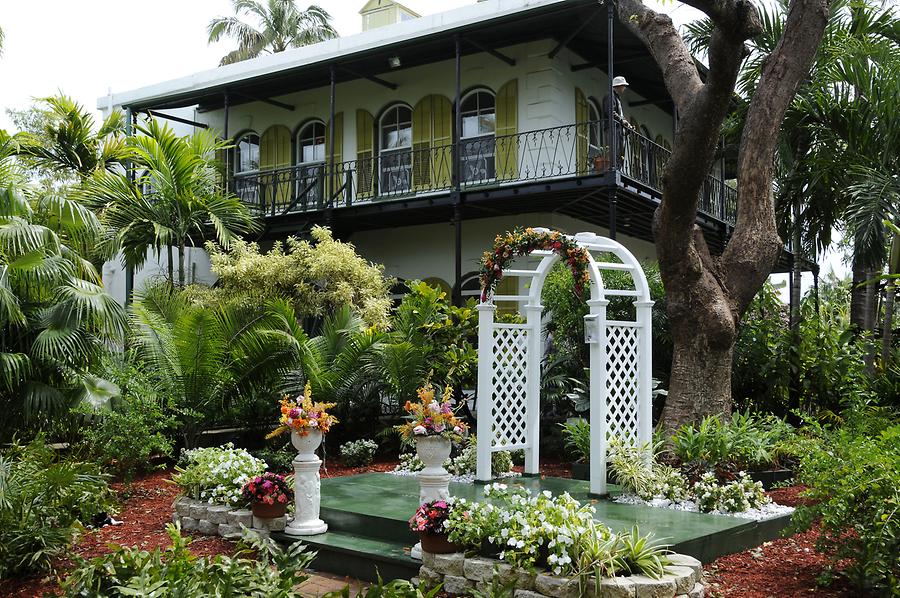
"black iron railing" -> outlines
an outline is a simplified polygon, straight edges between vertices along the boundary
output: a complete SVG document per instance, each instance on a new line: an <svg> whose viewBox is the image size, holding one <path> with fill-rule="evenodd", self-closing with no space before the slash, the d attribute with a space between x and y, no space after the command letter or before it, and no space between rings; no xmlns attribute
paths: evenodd
<svg viewBox="0 0 900 598"><path fill-rule="evenodd" d="M232 179L232 190L259 215L273 215L344 207L363 202L386 201L399 198L447 192L455 188L454 145L417 145L411 148L387 151L350 161L336 162L332 169L327 163L309 164L237 175ZM608 132L599 121L524 132L512 135L476 137L460 140L460 185L463 190L503 186L550 179L604 174L609 169ZM655 190L661 189L663 173L671 152L638 132L626 128L620 135L618 168L623 176ZM700 212L732 224L736 214L736 191L718 178L709 175L701 191Z"/></svg>

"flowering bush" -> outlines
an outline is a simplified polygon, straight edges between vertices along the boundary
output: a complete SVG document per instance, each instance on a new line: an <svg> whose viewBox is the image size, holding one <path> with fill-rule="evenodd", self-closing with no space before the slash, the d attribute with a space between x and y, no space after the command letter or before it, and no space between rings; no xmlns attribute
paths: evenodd
<svg viewBox="0 0 900 598"><path fill-rule="evenodd" d="M456 457L451 459L445 467L452 475L460 476L475 473L477 464L477 443L474 435L467 438L465 446ZM512 468L512 459L510 451L497 451L491 453L491 473L492 477L496 478L508 473Z"/></svg>
<svg viewBox="0 0 900 598"><path fill-rule="evenodd" d="M204 500L212 504L222 504L236 506L246 504L242 492L244 484L251 478L262 474L266 468L266 462L255 458L243 449L235 449L231 442L221 447L202 448L184 451L181 460L184 465L176 467L176 474L173 479L186 495L196 499Z"/></svg>
<svg viewBox="0 0 900 598"><path fill-rule="evenodd" d="M243 497L246 501L260 503L268 505L281 504L288 505L293 498L293 491L290 484L284 476L268 472L260 476L257 476L247 481L242 488L242 493Z"/></svg>
<svg viewBox="0 0 900 598"><path fill-rule="evenodd" d="M345 465L352 467L364 466L372 463L376 451L378 446L374 441L367 439L361 439L356 441L346 442L340 446L340 451L341 457Z"/></svg>
<svg viewBox="0 0 900 598"><path fill-rule="evenodd" d="M312 401L311 384L307 382L304 393L294 399L284 398L281 402L281 409L280 426L270 434L269 438L276 436L287 431L293 431L304 437L312 430L318 430L325 434L329 431L331 426L339 422L337 418L327 413L328 409L335 407L335 403L320 403Z"/></svg>
<svg viewBox="0 0 900 598"><path fill-rule="evenodd" d="M545 565L556 575L577 576L583 579L592 576L612 576L622 572L658 577L664 573L666 551L650 541L649 536L640 536L636 529L625 535L615 534L602 523L594 519L594 509L590 504L583 505L566 493L555 498L548 490L536 495L524 488L491 483L484 491L487 502L470 502L463 499L451 499L445 526L450 541L469 550L481 548L485 540L499 551L499 558L515 566L527 569Z"/></svg>
<svg viewBox="0 0 900 598"><path fill-rule="evenodd" d="M504 269L515 257L528 254L536 250L547 250L558 254L571 270L574 278L576 294L581 295L589 280L588 266L589 260L587 251L577 245L575 241L557 231L539 231L529 228L523 230L519 229L496 236L493 250L483 254L480 276L482 290L481 301L485 302L493 293L495 286L502 279Z"/></svg>
<svg viewBox="0 0 900 598"><path fill-rule="evenodd" d="M692 493L701 512L717 511L730 513L741 512L767 504L770 500L765 494L761 483L752 481L744 472L740 472L736 479L723 485L718 482L714 473L706 472L693 486Z"/></svg>
<svg viewBox="0 0 900 598"><path fill-rule="evenodd" d="M446 530L446 525L451 508L447 501L443 500L436 500L424 504L419 507L414 515L409 521L409 526L412 531L421 533L436 534L444 533Z"/></svg>
<svg viewBox="0 0 900 598"><path fill-rule="evenodd" d="M403 437L408 439L418 437L439 435L452 440L459 441L465 436L467 429L465 424L452 413L452 390L448 385L445 389L440 401L436 400L434 387L429 383L417 390L419 401L415 403L407 401L404 408L408 414L409 421L397 428Z"/></svg>

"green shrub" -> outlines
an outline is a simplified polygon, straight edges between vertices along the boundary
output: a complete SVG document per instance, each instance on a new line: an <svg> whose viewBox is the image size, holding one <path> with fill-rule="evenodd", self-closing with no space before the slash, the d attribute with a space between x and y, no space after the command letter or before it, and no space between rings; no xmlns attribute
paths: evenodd
<svg viewBox="0 0 900 598"><path fill-rule="evenodd" d="M817 548L830 556L834 562L846 559L844 572L853 584L869 595L887 595L900 596L900 469L900 425L896 424L879 431L872 429L873 423L881 419L855 415L840 429L830 430L814 425L809 428L813 434L805 443L797 477L799 483L809 487L804 496L813 504L804 504L795 511L793 523L794 530L805 530L820 522ZM864 423L855 425L857 419L862 419Z"/></svg>
<svg viewBox="0 0 900 598"><path fill-rule="evenodd" d="M151 399L145 399L133 396L126 396L124 406L113 411L95 417L91 425L84 430L83 442L91 461L99 463L107 470L129 481L136 474L150 471L164 464L154 467L152 456L170 457L172 453L172 443L163 432L172 428L172 416L166 417L158 403Z"/></svg>
<svg viewBox="0 0 900 598"><path fill-rule="evenodd" d="M563 434L565 441L565 446L574 456L576 460L586 463L590 460L590 425L587 419L579 418L560 424L563 430Z"/></svg>
<svg viewBox="0 0 900 598"><path fill-rule="evenodd" d="M266 463L254 457L244 449L234 449L233 444L229 443L221 447L211 447L184 451L181 460L183 464L176 467L177 474L172 478L187 496L217 504L236 506L246 504L241 492L244 483L251 478L262 474L266 468Z"/></svg>
<svg viewBox="0 0 900 598"><path fill-rule="evenodd" d="M371 464L378 446L374 441L367 439L359 439L359 440L347 442L340 446L340 452L343 463L349 467L361 467Z"/></svg>
<svg viewBox="0 0 900 598"><path fill-rule="evenodd" d="M275 445L252 451L251 454L256 458L266 463L270 471L285 473L294 471L292 464L297 452L292 446L290 441L284 442L283 441Z"/></svg>
<svg viewBox="0 0 900 598"><path fill-rule="evenodd" d="M28 445L14 445L0 454L0 578L47 569L54 557L64 553L82 524L90 523L95 514L111 509L112 502L105 478L95 464L60 461L54 451L39 438Z"/></svg>
<svg viewBox="0 0 900 598"><path fill-rule="evenodd" d="M299 541L285 551L269 538L262 538L252 532L247 532L241 545L241 551L234 557L222 556L196 558L189 550L190 538L181 537L180 528L169 524L167 528L173 546L164 550L157 548L150 552L134 548L115 547L114 552L89 560L76 557L77 567L64 582L64 589L68 597L93 596L119 597L132 596L261 596L291 598L301 596L296 586L309 578L304 569L309 566L315 555L307 551Z"/></svg>
<svg viewBox="0 0 900 598"><path fill-rule="evenodd" d="M714 416L707 416L697 425L688 424L679 428L671 438L672 450L676 458L688 469L698 473L713 470L732 472L745 469L758 470L778 466L788 452L790 440L794 432L793 427L777 417L735 413L729 422Z"/></svg>

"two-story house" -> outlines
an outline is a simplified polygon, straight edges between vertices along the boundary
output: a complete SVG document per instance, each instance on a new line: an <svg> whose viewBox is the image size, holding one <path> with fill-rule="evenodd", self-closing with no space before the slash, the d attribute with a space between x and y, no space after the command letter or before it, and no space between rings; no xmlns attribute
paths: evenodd
<svg viewBox="0 0 900 598"><path fill-rule="evenodd" d="M372 0L362 8L362 33L222 67L128 92L100 98L98 108L121 107L134 116L150 114L187 126L209 127L235 143L225 160L229 187L266 221L261 243L303 233L316 224L329 225L340 238L353 242L360 253L400 279L426 279L464 296L477 294L477 262L496 234L520 225L549 227L572 233L588 230L617 237L640 258L655 258L650 221L660 198L660 176L670 152L677 117L657 66L645 47L614 18L607 4L593 0L483 0L457 10L421 17L391 0ZM714 251L722 250L735 216L737 194L728 180L730 167L723 160L709 177L702 194L699 221ZM611 93L609 70L630 82L621 100L629 126L608 127L603 98ZM508 278L503 285L520 284Z"/></svg>

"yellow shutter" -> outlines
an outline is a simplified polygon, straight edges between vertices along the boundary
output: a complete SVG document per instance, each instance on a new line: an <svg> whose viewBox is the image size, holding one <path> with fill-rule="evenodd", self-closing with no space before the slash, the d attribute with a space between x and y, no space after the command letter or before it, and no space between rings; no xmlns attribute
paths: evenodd
<svg viewBox="0 0 900 598"><path fill-rule="evenodd" d="M505 84L498 90L496 98L496 117L497 121L496 134L496 171L498 181L518 179L518 165L519 153L518 149L517 102L517 79L513 79Z"/></svg>
<svg viewBox="0 0 900 598"><path fill-rule="evenodd" d="M356 113L357 141L357 162L356 166L357 178L357 198L369 198L373 197L374 167L374 117L368 111L358 108Z"/></svg>
<svg viewBox="0 0 900 598"><path fill-rule="evenodd" d="M345 181L345 168L342 164L343 158L343 112L335 113L334 124L334 169L333 178L330 170L331 164L331 150L330 148L331 136L330 126L326 125L325 147L325 186L327 190L327 203L333 201L335 194L340 193L341 188Z"/></svg>
<svg viewBox="0 0 900 598"><path fill-rule="evenodd" d="M453 110L452 102L444 96L434 94L432 106L432 119L433 127L432 138L433 148L432 157L434 164L432 170L434 177L434 189L448 189L451 184L452 158L452 148Z"/></svg>
<svg viewBox="0 0 900 598"><path fill-rule="evenodd" d="M429 190L431 186L431 159L432 137L432 96L426 96L414 106L412 114L412 164L413 190L418 191Z"/></svg>
<svg viewBox="0 0 900 598"><path fill-rule="evenodd" d="M413 186L416 191L424 191L450 188L451 180L452 148L452 102L443 95L433 94L425 97L414 106L412 118L413 124L413 153L412 157L413 171Z"/></svg>
<svg viewBox="0 0 900 598"><path fill-rule="evenodd" d="M280 169L291 165L291 133L285 125L275 125L265 130L260 139L260 171ZM262 195L266 205L274 204L285 207L292 201L292 192L291 176L288 171L266 174L261 173L260 180Z"/></svg>
<svg viewBox="0 0 900 598"><path fill-rule="evenodd" d="M588 160L589 132L588 128L589 114L589 110L587 100L584 94L580 88L576 87L575 92L576 124L576 172L581 175L588 172L589 165Z"/></svg>

